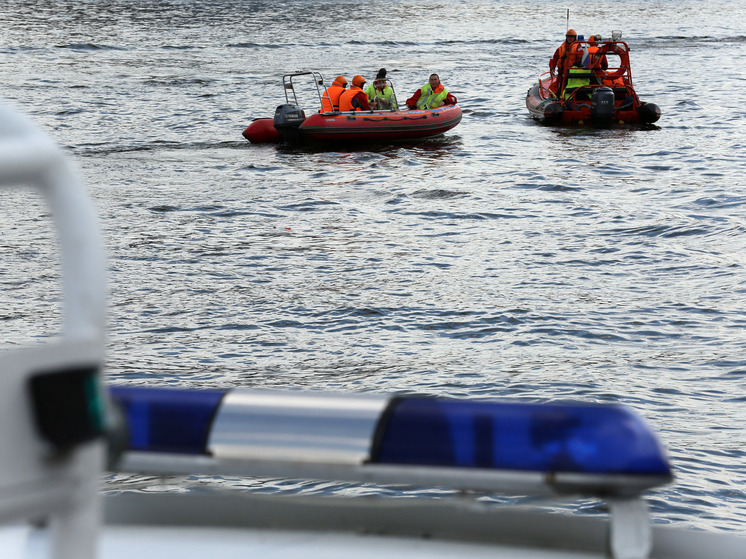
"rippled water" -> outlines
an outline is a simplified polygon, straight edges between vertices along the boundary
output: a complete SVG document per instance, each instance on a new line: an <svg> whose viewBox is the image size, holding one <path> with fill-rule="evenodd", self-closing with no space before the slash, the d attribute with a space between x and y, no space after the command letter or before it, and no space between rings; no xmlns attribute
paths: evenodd
<svg viewBox="0 0 746 559"><path fill-rule="evenodd" d="M0 15L3 96L44 125L75 158L99 209L109 254L111 291L108 378L116 382L195 386L298 387L534 400L572 399L623 402L648 419L670 450L678 483L650 494L655 521L746 533L746 301L746 140L742 102L746 37L733 15L744 12L746 1L611 1L598 6L571 6L571 26L586 34L622 29L629 44L637 93L663 110L657 127L599 130L541 127L528 118L523 97L565 34L565 6L542 0L521 2L371 1L356 13L344 2L219 0L215 1L7 1ZM421 144L330 151L249 145L239 135L251 119L269 116L283 99L281 74L314 68L326 76L361 73L370 78L384 65L404 98L436 71L461 103L465 118L453 132ZM6 226L3 230L0 313L4 347L48 337L59 330L58 275L48 217L34 196L0 191Z"/></svg>

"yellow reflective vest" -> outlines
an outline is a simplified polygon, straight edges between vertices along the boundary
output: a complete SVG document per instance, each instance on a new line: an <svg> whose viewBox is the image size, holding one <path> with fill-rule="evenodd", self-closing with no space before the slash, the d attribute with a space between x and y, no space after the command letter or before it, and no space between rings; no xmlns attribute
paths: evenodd
<svg viewBox="0 0 746 559"><path fill-rule="evenodd" d="M568 70L567 79L564 90L563 99L567 99L571 96L572 92L581 87L590 85L591 82L592 72L584 68L573 67Z"/></svg>
<svg viewBox="0 0 746 559"><path fill-rule="evenodd" d="M398 108L394 93L393 88L387 85L383 90L376 88L374 84L369 85L365 91L370 102L376 101L376 109L396 109Z"/></svg>
<svg viewBox="0 0 746 559"><path fill-rule="evenodd" d="M428 81L420 90L420 96L417 102L417 109L427 109L437 107L447 97L448 92L441 83L439 84L435 91L433 91Z"/></svg>

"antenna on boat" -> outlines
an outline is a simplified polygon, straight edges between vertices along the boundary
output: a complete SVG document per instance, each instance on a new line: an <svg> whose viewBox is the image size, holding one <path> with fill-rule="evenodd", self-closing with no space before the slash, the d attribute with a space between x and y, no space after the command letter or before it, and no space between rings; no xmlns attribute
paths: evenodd
<svg viewBox="0 0 746 559"><path fill-rule="evenodd" d="M570 12L569 8L567 8L566 13L566 31L569 30L569 12Z"/></svg>

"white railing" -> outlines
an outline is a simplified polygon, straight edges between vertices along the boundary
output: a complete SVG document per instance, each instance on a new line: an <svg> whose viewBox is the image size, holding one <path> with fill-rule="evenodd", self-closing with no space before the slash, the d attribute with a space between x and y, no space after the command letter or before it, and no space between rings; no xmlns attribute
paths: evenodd
<svg viewBox="0 0 746 559"><path fill-rule="evenodd" d="M43 195L52 212L62 252L64 318L61 341L0 356L0 518L0 522L28 521L47 528L33 532L33 547L42 542L48 549L47 555L54 559L89 559L95 557L100 508L98 490L99 474L102 470L104 445L97 435L103 428L103 412L90 413L79 406L71 411L88 422L82 431L68 421L70 409L44 398L56 394L62 384L74 396L87 399L89 404L101 404L100 373L103 362L106 285L103 246L93 206L64 153L42 130L27 118L7 106L0 104L0 185L32 187ZM76 399L60 395L60 401L68 404Z"/></svg>

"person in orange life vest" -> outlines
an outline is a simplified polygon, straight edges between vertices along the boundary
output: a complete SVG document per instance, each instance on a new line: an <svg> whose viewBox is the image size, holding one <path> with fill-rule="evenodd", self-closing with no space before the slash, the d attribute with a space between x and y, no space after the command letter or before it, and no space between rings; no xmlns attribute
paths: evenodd
<svg viewBox="0 0 746 559"><path fill-rule="evenodd" d="M565 41L559 46L550 60L549 63L550 72L554 74L555 69L559 69L561 74L561 69L569 69L575 62L574 58L577 58L577 45L574 45L577 39L577 32L573 29L569 29L566 34Z"/></svg>
<svg viewBox="0 0 746 559"><path fill-rule="evenodd" d="M588 38L588 46L587 50L591 58L591 68L595 70L599 69L604 71L608 69L608 61L605 54L597 55L599 48L597 43L602 39L601 35L598 34L592 35Z"/></svg>
<svg viewBox="0 0 746 559"><path fill-rule="evenodd" d="M573 66L580 56L576 42L577 38L577 32L573 29L569 29L566 33L565 41L559 46L552 57L549 62L550 74L554 75L556 69L558 74L558 78L556 86L556 91L560 91L566 71Z"/></svg>
<svg viewBox="0 0 746 559"><path fill-rule="evenodd" d="M342 75L336 77L333 83L327 88L322 96L322 108L319 112L334 112L339 111L339 99L346 89L348 84L347 79Z"/></svg>
<svg viewBox="0 0 746 559"><path fill-rule="evenodd" d="M371 110L367 95L363 89L366 81L360 74L353 77L351 88L342 94L339 100L339 110L343 112L363 110Z"/></svg>
<svg viewBox="0 0 746 559"><path fill-rule="evenodd" d="M440 81L438 74L431 74L428 82L421 88L415 92L413 96L406 100L407 106L411 109L428 109L441 107L446 104L446 101L450 94Z"/></svg>

